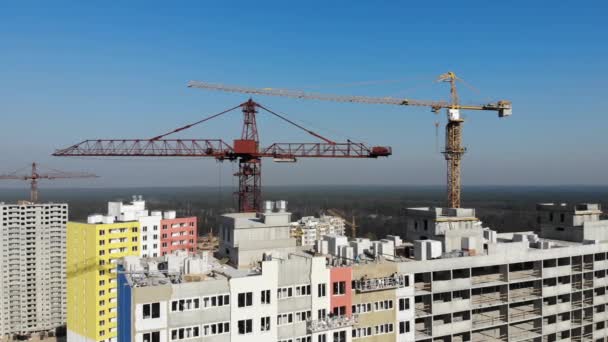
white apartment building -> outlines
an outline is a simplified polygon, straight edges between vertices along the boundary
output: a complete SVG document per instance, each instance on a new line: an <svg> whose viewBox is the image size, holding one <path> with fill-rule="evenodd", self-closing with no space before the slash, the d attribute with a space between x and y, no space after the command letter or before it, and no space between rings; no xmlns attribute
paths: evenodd
<svg viewBox="0 0 608 342"><path fill-rule="evenodd" d="M0 252L0 329L0 335L30 335L34 333L54 333L55 328L64 325L66 320L66 228L68 217L68 205L63 203L34 203L22 201L16 204L0 203L0 233L2 241Z"/></svg>
<svg viewBox="0 0 608 342"><path fill-rule="evenodd" d="M289 224L284 210L254 214L228 214L220 237L225 250L220 258L187 256L167 256L168 260L125 260L122 265L127 269L119 289L126 297L124 323L118 325L121 342L204 341L354 342L381 341L411 342L492 341L608 341L608 221L600 219L601 209L595 204L566 205L542 204L538 206L538 232L498 233L482 226L472 209L408 208L405 242L395 235L376 241L328 235L311 247L294 245L293 240L266 241L264 237L276 234L282 237ZM163 323L152 324L154 318Z"/></svg>
<svg viewBox="0 0 608 342"><path fill-rule="evenodd" d="M339 217L324 215L319 216L321 217L307 216L303 217L298 221L292 222L290 232L292 237L296 239L297 246L310 246L314 245L316 240L320 240L327 235L345 235L345 227L344 220Z"/></svg>

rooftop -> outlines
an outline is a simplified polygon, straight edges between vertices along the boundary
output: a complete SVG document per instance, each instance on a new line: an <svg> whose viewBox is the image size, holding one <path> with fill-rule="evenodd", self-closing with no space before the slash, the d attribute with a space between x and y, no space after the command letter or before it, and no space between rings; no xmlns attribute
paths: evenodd
<svg viewBox="0 0 608 342"><path fill-rule="evenodd" d="M483 258L489 262L496 259L491 257L514 259L536 257L540 259L558 256L562 253L579 253L582 246L591 253L605 247L599 246L608 242L608 233L604 239L568 241L552 238L543 238L533 231L515 232L498 234L489 228L481 228L472 235L446 235L445 239L404 241L398 236L388 236L384 239L374 241L364 238L353 239L342 235L332 234L326 235L308 250L302 250L286 253L275 259L282 263L293 258L306 258L325 257L327 267L338 267L346 265L374 263L412 263L413 269L424 268L425 264L418 262L436 259L454 260L452 262L467 262L465 258ZM208 251L192 255L182 252L159 258L144 258L126 257L123 262L129 281L134 286L147 286L172 283L197 282L216 280L226 280L261 274L263 262L272 260L273 250L268 250L247 268L237 268L227 264L227 260L214 258ZM456 218L475 219L473 209L452 209L423 207L406 209L412 213L425 215L429 214L437 218ZM274 228L263 222L265 214L245 213L231 213L222 216L241 221L236 224L244 228L251 227L259 227ZM594 213L599 210L599 206L592 204L569 206L560 204L558 208L569 208L573 210ZM608 221L587 221L592 224L590 231L608 231ZM463 241L458 249L441 248L447 246L447 239L454 236ZM544 208L551 208L555 204L539 204ZM471 246L480 246L484 246L480 249L471 249ZM284 212L273 212L268 214L289 214Z"/></svg>
<svg viewBox="0 0 608 342"><path fill-rule="evenodd" d="M121 263L123 270L129 284L134 287L141 287L194 282L200 282L218 280L225 280L261 274L261 270L256 268L250 269L238 269L226 264L223 260L219 260L205 252L190 254L180 251L169 255L161 257L124 257Z"/></svg>

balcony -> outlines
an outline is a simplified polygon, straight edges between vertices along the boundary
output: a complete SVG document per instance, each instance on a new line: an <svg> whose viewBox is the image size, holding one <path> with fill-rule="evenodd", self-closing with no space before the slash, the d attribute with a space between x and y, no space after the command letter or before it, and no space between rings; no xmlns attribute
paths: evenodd
<svg viewBox="0 0 608 342"><path fill-rule="evenodd" d="M395 275L395 276L376 278L369 279L363 278L354 282L354 289L358 292L368 292L385 290L390 289L394 289L400 287L404 287L406 283L405 275Z"/></svg>
<svg viewBox="0 0 608 342"><path fill-rule="evenodd" d="M571 269L570 265L566 265L564 266L560 266L545 268L543 270L543 277L547 278L551 278L570 275L571 271Z"/></svg>
<svg viewBox="0 0 608 342"><path fill-rule="evenodd" d="M491 284L499 284L504 283L504 279L502 275L503 274L498 273L496 274L486 274L473 276L471 279L472 286L483 286Z"/></svg>
<svg viewBox="0 0 608 342"><path fill-rule="evenodd" d="M531 270L511 271L509 274L509 280L510 282L519 281L532 280L538 278L540 278L540 272L536 270L532 269Z"/></svg>
<svg viewBox="0 0 608 342"><path fill-rule="evenodd" d="M595 270L599 270L608 269L608 260L600 260L598 261L594 261L594 268Z"/></svg>
<svg viewBox="0 0 608 342"><path fill-rule="evenodd" d="M467 289L471 287L472 283L470 278L459 278L455 279L438 281L434 281L432 286L434 292L438 292L451 291L461 289Z"/></svg>
<svg viewBox="0 0 608 342"><path fill-rule="evenodd" d="M472 306L477 307L485 307L498 305L503 304L507 302L507 295L500 292L496 292L492 293L488 293L474 294L471 301Z"/></svg>
<svg viewBox="0 0 608 342"><path fill-rule="evenodd" d="M430 305L423 303L415 303L415 315L416 317L425 316L431 315L431 305Z"/></svg>
<svg viewBox="0 0 608 342"><path fill-rule="evenodd" d="M509 308L509 321L511 322L523 320L527 320L539 317L541 314L541 310L533 304L525 304L521 305L513 306Z"/></svg>
<svg viewBox="0 0 608 342"><path fill-rule="evenodd" d="M558 332L571 329L571 324L570 320L563 320L565 321L560 321L556 323L556 331Z"/></svg>
<svg viewBox="0 0 608 342"><path fill-rule="evenodd" d="M556 333L557 331L557 324L555 323L548 323L544 321L543 324L543 334L549 334Z"/></svg>
<svg viewBox="0 0 608 342"><path fill-rule="evenodd" d="M355 313L351 317L345 316L325 316L324 318L316 320L307 320L307 329L309 333L316 333L325 331L338 329L350 327L358 323L358 317Z"/></svg>
<svg viewBox="0 0 608 342"><path fill-rule="evenodd" d="M608 329L604 328L602 329L598 329L594 331L593 332L594 339L599 340L603 340L603 339L608 333Z"/></svg>
<svg viewBox="0 0 608 342"><path fill-rule="evenodd" d="M560 313L567 312L571 311L572 307L570 302L564 302L562 303L558 303L557 306L557 312Z"/></svg>
<svg viewBox="0 0 608 342"><path fill-rule="evenodd" d="M487 327L499 325L507 323L507 319L506 315L500 313L500 310L493 311L474 311L473 314L472 328L474 329Z"/></svg>
<svg viewBox="0 0 608 342"><path fill-rule="evenodd" d="M469 309L471 305L470 299L453 299L450 301L445 302L441 301L437 301L432 304L434 314L442 314L446 313L464 311Z"/></svg>
<svg viewBox="0 0 608 342"><path fill-rule="evenodd" d="M471 342L491 342L508 341L508 336L506 326L501 328L496 328L472 332L471 337Z"/></svg>
<svg viewBox="0 0 608 342"><path fill-rule="evenodd" d="M533 287L524 287L520 288L510 289L509 298L510 302L520 301L524 301L536 299L541 297L541 289Z"/></svg>
<svg viewBox="0 0 608 342"><path fill-rule="evenodd" d="M511 325L509 331L509 341L516 341L531 340L537 337L541 336L542 330L541 326L535 327L532 322L527 322L521 323L515 325Z"/></svg>
<svg viewBox="0 0 608 342"><path fill-rule="evenodd" d="M421 282L419 283L415 283L415 291L417 294L424 293L430 293L431 291L431 283Z"/></svg>
<svg viewBox="0 0 608 342"><path fill-rule="evenodd" d="M608 312L606 311L601 311L603 312L597 311L595 311L593 315L593 319L596 321L603 321L608 320Z"/></svg>
<svg viewBox="0 0 608 342"><path fill-rule="evenodd" d="M550 315L554 315L558 313L558 306L555 304L543 304L543 315L547 316Z"/></svg>
<svg viewBox="0 0 608 342"><path fill-rule="evenodd" d="M597 287L608 286L608 277L604 276L602 277L595 277L594 279L595 287Z"/></svg>
<svg viewBox="0 0 608 342"><path fill-rule="evenodd" d="M432 334L431 329L423 326L420 327L419 328L417 324L415 331L415 339L418 340L430 338L432 337Z"/></svg>
<svg viewBox="0 0 608 342"><path fill-rule="evenodd" d="M467 331L471 330L472 326L470 319L465 321L462 321L450 323L441 324L433 325L433 330L432 332L434 336L441 336L450 335L454 333L460 332Z"/></svg>
<svg viewBox="0 0 608 342"><path fill-rule="evenodd" d="M558 284L557 287L556 291L557 295L568 294L572 292L572 285L568 283L564 284Z"/></svg>

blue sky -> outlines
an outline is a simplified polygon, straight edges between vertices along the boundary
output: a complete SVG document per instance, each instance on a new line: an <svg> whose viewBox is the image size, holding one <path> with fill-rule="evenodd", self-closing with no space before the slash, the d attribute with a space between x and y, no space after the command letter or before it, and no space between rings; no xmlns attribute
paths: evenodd
<svg viewBox="0 0 608 342"><path fill-rule="evenodd" d="M608 74L606 37L608 33L605 2L591 1L573 6L551 2L432 1L428 2L374 1L240 2L44 2L0 2L0 172L14 170L35 160L50 167L97 172L102 178L55 185L108 186L217 185L221 176L224 187L232 184L230 163L221 165L212 160L124 160L60 159L48 156L55 150L88 138L148 138L242 102L248 96L187 89L188 79L263 87L280 87L330 93L446 100L448 87L432 82L436 76L451 69L478 90L460 86L464 103L478 103L505 98L514 102L514 116L500 120L492 113L466 112L465 143L468 149L463 168L464 185L503 185L606 184L605 132L608 121L603 109ZM444 184L446 163L436 151L434 121L445 123L445 116L415 108L331 103L264 97L255 100L335 140L353 139L376 145L392 145L395 156L381 160L304 160L294 165L277 165L268 160L264 167L264 184ZM262 144L315 141L310 137L266 116L259 117ZM231 140L240 134L240 115L236 113L180 136ZM357 83L378 80L396 80L363 85Z"/></svg>

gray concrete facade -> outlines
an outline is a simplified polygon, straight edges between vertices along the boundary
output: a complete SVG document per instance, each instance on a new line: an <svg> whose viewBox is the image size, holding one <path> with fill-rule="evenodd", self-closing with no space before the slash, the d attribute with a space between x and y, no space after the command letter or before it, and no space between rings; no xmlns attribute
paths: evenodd
<svg viewBox="0 0 608 342"><path fill-rule="evenodd" d="M2 241L0 256L0 293L2 293L0 304L0 335L29 335L36 332L53 332L58 327L66 324L66 230L68 215L68 204L50 203L39 204L21 201L19 204L8 204L0 203L0 233Z"/></svg>

